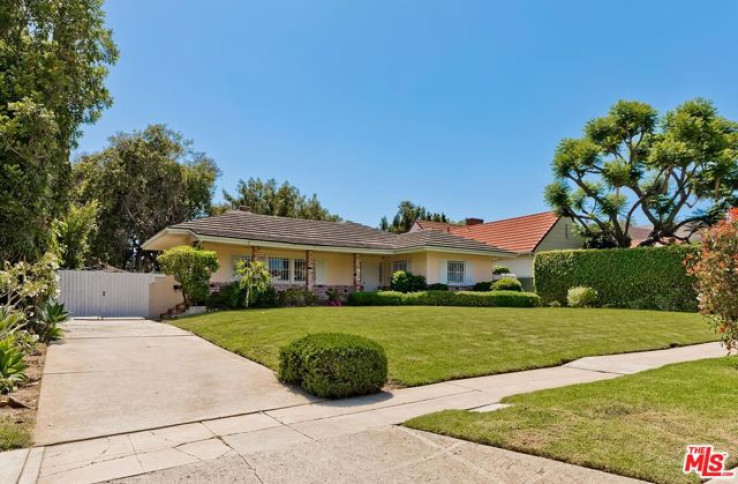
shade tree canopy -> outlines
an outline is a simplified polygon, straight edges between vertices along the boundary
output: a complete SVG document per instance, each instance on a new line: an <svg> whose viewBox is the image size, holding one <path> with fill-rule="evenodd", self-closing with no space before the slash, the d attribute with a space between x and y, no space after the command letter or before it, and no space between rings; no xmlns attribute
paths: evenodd
<svg viewBox="0 0 738 484"><path fill-rule="evenodd" d="M403 201L398 205L398 209L390 222L385 215L380 221L379 228L385 231L397 233L403 233L408 232L416 220L422 220L447 223L451 223L450 219L443 213L429 211L426 207L414 203L410 201Z"/></svg>
<svg viewBox="0 0 738 484"><path fill-rule="evenodd" d="M36 260L49 246L52 221L66 211L70 169L69 153L75 147L84 124L95 122L113 100L104 83L110 66L116 62L118 54L111 32L104 24L105 17L101 0L4 0L0 5L0 206L0 260Z"/></svg>
<svg viewBox="0 0 738 484"><path fill-rule="evenodd" d="M728 208L738 202L738 124L719 115L715 105L704 99L698 98L686 102L662 116L650 105L635 101L620 101L613 105L607 115L589 121L585 126L583 138L564 138L557 147L552 165L555 180L545 189L545 200L560 215L571 217L584 236L604 246L629 247L631 243L630 230L636 221L653 227L651 233L640 245L650 245L688 239L694 232L723 218Z"/></svg>
<svg viewBox="0 0 738 484"><path fill-rule="evenodd" d="M252 177L246 181L239 180L235 193L222 192L226 203L220 210L235 209L247 210L255 214L288 217L304 219L330 221L341 221L340 217L332 213L322 205L315 194L309 197L302 194L298 188L286 181L279 183L274 178L266 180Z"/></svg>
<svg viewBox="0 0 738 484"><path fill-rule="evenodd" d="M194 150L192 141L185 139L183 135L159 123L131 133L120 133L110 138L108 147L99 152L83 156L74 164L75 201L82 204L95 200L99 202L98 229L90 244L90 258L100 263L133 270L147 270L154 266L155 256L142 250L143 242L168 226L209 214L216 180L220 172L214 161L203 153Z"/></svg>

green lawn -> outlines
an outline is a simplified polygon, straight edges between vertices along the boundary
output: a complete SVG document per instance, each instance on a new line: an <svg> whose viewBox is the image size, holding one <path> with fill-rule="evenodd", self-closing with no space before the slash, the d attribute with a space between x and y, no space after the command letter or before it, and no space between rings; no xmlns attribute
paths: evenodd
<svg viewBox="0 0 738 484"><path fill-rule="evenodd" d="M514 406L494 412L445 411L417 418L405 423L410 427L551 458L659 483L700 482L693 473L689 478L681 472L686 444L712 444L719 450L729 452L729 468L738 464L738 421L735 417L738 392L738 357L728 357L674 365L612 380L566 387L510 397L502 400Z"/></svg>
<svg viewBox="0 0 738 484"><path fill-rule="evenodd" d="M176 325L193 332L218 345L276 370L280 347L299 337L315 332L341 332L357 334L373 339L384 347L388 356L390 377L395 383L412 386L459 378L558 365L580 357L661 348L716 340L707 323L698 314L606 309L531 308L404 307L310 307L302 308L219 312L175 321Z"/></svg>

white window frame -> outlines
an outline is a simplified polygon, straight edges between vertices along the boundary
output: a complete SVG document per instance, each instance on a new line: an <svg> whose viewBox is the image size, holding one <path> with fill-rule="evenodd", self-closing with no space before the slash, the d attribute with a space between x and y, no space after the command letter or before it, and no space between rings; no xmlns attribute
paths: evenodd
<svg viewBox="0 0 738 484"><path fill-rule="evenodd" d="M306 259L294 259L291 264L292 270L291 279L293 283L305 283L307 280L308 271L307 270L307 263ZM301 263L302 267L301 269L298 269L298 263ZM298 274L302 274L302 278L298 280Z"/></svg>
<svg viewBox="0 0 738 484"><path fill-rule="evenodd" d="M272 280L276 282L285 283L290 283L292 274L292 264L290 258L278 257L268 257L268 266L269 270L272 275ZM281 265L281 267L273 268L271 262L275 261ZM286 268L283 266L286 261Z"/></svg>
<svg viewBox="0 0 738 484"><path fill-rule="evenodd" d="M451 285L462 285L466 284L466 262L457 260L447 260L447 283Z"/></svg>

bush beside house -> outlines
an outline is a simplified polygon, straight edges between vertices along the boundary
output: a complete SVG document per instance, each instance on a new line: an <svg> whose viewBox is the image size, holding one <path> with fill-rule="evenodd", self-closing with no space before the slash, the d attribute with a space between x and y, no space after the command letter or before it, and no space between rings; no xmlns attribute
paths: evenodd
<svg viewBox="0 0 738 484"><path fill-rule="evenodd" d="M201 250L188 246L178 246L163 252L157 259L163 273L173 276L181 286L184 302L188 305L198 305L206 302L209 295L209 284L211 275L218 269L219 265L215 251Z"/></svg>
<svg viewBox="0 0 738 484"><path fill-rule="evenodd" d="M552 251L537 254L534 262L536 291L545 303L557 302L565 305L568 289L578 286L589 286L597 292L599 305L609 307L687 311L697 311L697 294L694 287L695 279L687 273L683 262L686 256L698 253L698 247L689 245L649 247L626 249Z"/></svg>

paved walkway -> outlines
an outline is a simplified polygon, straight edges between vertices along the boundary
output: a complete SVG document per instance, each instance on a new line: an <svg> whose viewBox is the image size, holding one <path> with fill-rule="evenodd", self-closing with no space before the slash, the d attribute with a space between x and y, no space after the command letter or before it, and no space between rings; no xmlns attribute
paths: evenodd
<svg viewBox="0 0 738 484"><path fill-rule="evenodd" d="M36 441L47 446L0 454L0 467L43 483L71 482L84 483L154 473L136 480L143 482L175 481L187 478L245 481L251 476L264 482L385 479L388 468L396 481L426 480L425 467L452 478L504 482L556 482L600 482L605 476L612 482L625 482L620 478L539 458L393 427L413 417L444 409L495 410L504 396L549 388L607 379L671 363L721 356L726 353L715 343L666 350L580 359L565 366L446 382L339 401L320 401L279 384L271 371L170 326L144 321L73 322L64 344L51 346L43 380ZM474 454L477 460L459 455Z"/></svg>

